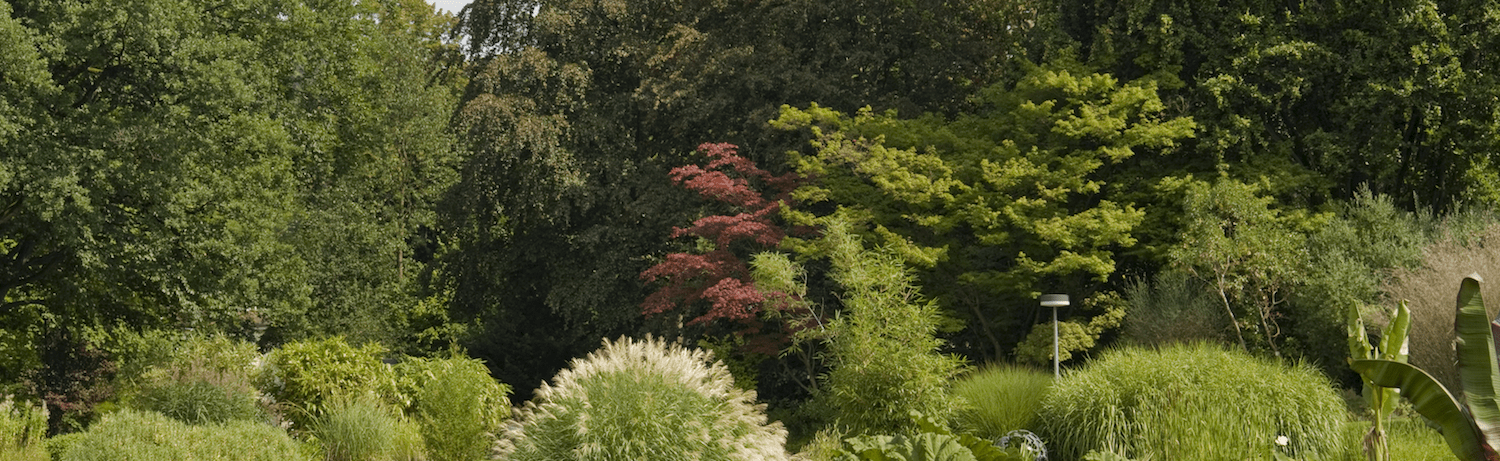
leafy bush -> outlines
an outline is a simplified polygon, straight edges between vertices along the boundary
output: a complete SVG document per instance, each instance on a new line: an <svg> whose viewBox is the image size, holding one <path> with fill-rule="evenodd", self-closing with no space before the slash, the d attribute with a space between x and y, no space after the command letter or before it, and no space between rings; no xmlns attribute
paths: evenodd
<svg viewBox="0 0 1500 461"><path fill-rule="evenodd" d="M948 382L961 370L962 360L937 352L942 343L935 335L939 319L938 307L922 299L911 275L891 250L865 251L858 236L851 234L849 223L838 217L826 221L822 246L833 266L832 276L843 288L844 315L831 322L828 329L833 334L828 347L831 370L826 376L814 403L827 411L853 435L901 433L912 428L909 414L913 411L946 421L959 403L947 390Z"/></svg>
<svg viewBox="0 0 1500 461"><path fill-rule="evenodd" d="M415 396L412 410L429 454L434 461L470 461L484 458L490 451L501 423L509 414L509 386L497 382L489 375L489 371L480 361L460 356L442 359L408 359L397 366L397 372L415 388L408 394Z"/></svg>
<svg viewBox="0 0 1500 461"><path fill-rule="evenodd" d="M269 354L261 371L255 381L260 390L270 396L279 404L299 409L286 415L296 428L306 428L311 422L311 417L321 413L327 400L340 395L356 396L372 393L387 403L403 408L408 405L408 400L399 390L395 373L391 367L380 360L386 349L371 343L358 348L348 344L341 336L320 340L300 341L287 344Z"/></svg>
<svg viewBox="0 0 1500 461"><path fill-rule="evenodd" d="M1005 447L1002 441L1000 447L988 440L967 434L955 434L940 425L934 420L913 411L910 416L918 430L910 434L896 435L877 435L854 437L845 439L838 453L833 459L840 461L883 461L894 460L917 461L1028 461L1046 458L1045 447L1034 452L1026 447Z"/></svg>
<svg viewBox="0 0 1500 461"><path fill-rule="evenodd" d="M958 426L986 439L997 440L1012 431L1020 429L1034 430L1037 412L1053 381L1052 374L1023 366L1009 365L999 365L987 367L960 380L953 386L953 393L966 401L968 406L956 414L955 420Z"/></svg>
<svg viewBox="0 0 1500 461"><path fill-rule="evenodd" d="M521 409L501 442L503 459L556 461L585 459L722 460L771 460L787 458L784 448L786 433L779 423L767 423L762 406L754 404L755 393L735 388L730 373L707 352L687 349L658 339L634 340L605 341L602 348L581 359L575 359L570 366L536 391L536 397Z"/></svg>
<svg viewBox="0 0 1500 461"><path fill-rule="evenodd" d="M35 406L22 402L16 402L9 396L5 396L0 402L0 459L19 461L45 461L49 458L46 449L47 413L44 406Z"/></svg>
<svg viewBox="0 0 1500 461"><path fill-rule="evenodd" d="M234 421L226 424L191 426L157 413L124 410L105 416L85 433L70 440L59 455L60 461L165 460L210 460L265 461L308 460L299 444L282 431L269 425L243 421Z"/></svg>
<svg viewBox="0 0 1500 461"><path fill-rule="evenodd" d="M1288 296L1286 328L1296 343L1295 354L1308 359L1344 385L1358 386L1358 376L1347 368L1344 350L1346 315L1350 306L1379 304L1384 300L1382 289L1396 271L1418 267L1421 263L1422 249L1428 242L1425 220L1417 214L1398 209L1387 196L1375 195L1364 189L1339 208L1338 212L1309 237L1307 242L1310 264L1298 287ZM1377 313L1371 312L1370 319L1383 324Z"/></svg>
<svg viewBox="0 0 1500 461"><path fill-rule="evenodd" d="M1129 306L1129 315L1125 318L1122 337L1125 342L1144 346L1158 346L1167 344L1225 340L1225 334L1230 328L1228 317L1219 299L1213 296L1212 291L1201 282L1180 271L1162 271L1151 280L1141 279L1129 284L1125 291Z"/></svg>
<svg viewBox="0 0 1500 461"><path fill-rule="evenodd" d="M134 408L161 413L174 419L191 424L221 423L233 420L261 420L262 415L257 396L247 380L239 380L221 373L216 374L200 368L186 371L178 377L147 385L131 403Z"/></svg>
<svg viewBox="0 0 1500 461"><path fill-rule="evenodd" d="M419 432L412 423L403 419L397 411L368 396L362 397L339 396L326 401L322 413L312 420L311 437L322 449L327 461L399 461L425 459Z"/></svg>
<svg viewBox="0 0 1500 461"><path fill-rule="evenodd" d="M1343 451L1341 431L1347 416L1343 401L1333 392L1327 378L1306 364L1292 367L1207 343L1166 346L1159 350L1128 348L1113 350L1056 382L1039 410L1040 434L1063 459L1077 459L1094 449L1136 459L1241 460L1248 458L1270 459L1274 451L1300 459L1322 459Z"/></svg>

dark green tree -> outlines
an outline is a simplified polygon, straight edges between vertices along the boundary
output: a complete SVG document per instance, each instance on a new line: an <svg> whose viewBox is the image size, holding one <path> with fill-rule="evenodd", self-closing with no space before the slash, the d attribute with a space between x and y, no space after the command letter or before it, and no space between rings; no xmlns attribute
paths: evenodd
<svg viewBox="0 0 1500 461"><path fill-rule="evenodd" d="M366 334L362 339L396 342L401 332L371 328L417 304L409 293L423 267L423 234L434 218L431 202L453 178L454 150L444 128L456 96L453 79L443 80L434 56L446 46L438 38L444 22L426 3L407 1L357 2L341 0L221 1L132 0L119 2L8 1L0 13L5 52L1 59L0 148L0 345L6 357L1 381L10 383L48 363L38 345L60 350L89 350L88 340L109 329L184 328L242 334L261 320L270 325L267 341L324 333Z"/></svg>
<svg viewBox="0 0 1500 461"><path fill-rule="evenodd" d="M1210 172L1222 164L1238 179L1269 178L1273 195L1296 206L1318 205L1331 198L1348 199L1366 184L1374 193L1390 195L1404 206L1444 209L1459 201L1495 202L1497 169L1489 157L1496 149L1498 122L1493 107L1500 96L1497 61L1489 51L1500 44L1500 16L1494 3L1460 1L1338 2L1301 3L1244 1L1208 4L1103 0L1064 0L1056 3L1046 21L1072 39L1084 61L1127 79L1150 75L1162 83L1164 100L1170 113L1195 117L1203 134L1186 148L1193 160L1177 166L1186 171Z"/></svg>
<svg viewBox="0 0 1500 461"><path fill-rule="evenodd" d="M799 145L803 139L765 126L782 104L821 101L850 111L866 104L919 111L942 110L1002 74L1007 57L1020 54L1015 38L1027 27L1024 5L1006 2L758 2L562 0L482 0L469 5L460 19L473 72L454 123L469 157L444 208L444 238L450 239L442 270L454 292L452 318L484 325L469 346L523 393L604 337L644 328L669 328L674 325L647 326L636 307L649 291L635 277L667 252L685 250L669 238L671 229L713 212L669 181L668 170L690 162L694 147L705 141L736 143L747 158L779 175L785 150Z"/></svg>

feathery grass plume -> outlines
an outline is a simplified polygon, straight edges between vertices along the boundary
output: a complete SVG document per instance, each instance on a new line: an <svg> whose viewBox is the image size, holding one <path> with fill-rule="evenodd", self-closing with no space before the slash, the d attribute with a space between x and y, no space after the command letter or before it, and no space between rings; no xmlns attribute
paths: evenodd
<svg viewBox="0 0 1500 461"><path fill-rule="evenodd" d="M959 428L971 431L977 436L995 441L1012 431L1022 429L1034 431L1038 410L1054 379L1050 373L1019 365L992 365L966 376L954 384L952 392L966 401L969 405L955 414L955 423Z"/></svg>
<svg viewBox="0 0 1500 461"><path fill-rule="evenodd" d="M1309 365L1289 366L1274 360L1255 357L1210 343L1168 345L1158 350L1127 348L1113 350L1057 381L1039 409L1039 433L1062 459L1077 459L1092 451L1107 451L1134 459L1183 460L1270 460L1276 454L1307 460L1336 459L1345 451L1343 431L1348 416L1342 399L1334 392L1328 379Z"/></svg>
<svg viewBox="0 0 1500 461"><path fill-rule="evenodd" d="M689 460L785 460L785 431L779 423L767 423L763 405L754 404L755 392L737 389L728 370L707 351L689 349L649 337L641 341L624 338L604 342L602 348L581 359L576 359L549 384L544 383L519 411L500 442L501 459L548 461L614 459Z"/></svg>

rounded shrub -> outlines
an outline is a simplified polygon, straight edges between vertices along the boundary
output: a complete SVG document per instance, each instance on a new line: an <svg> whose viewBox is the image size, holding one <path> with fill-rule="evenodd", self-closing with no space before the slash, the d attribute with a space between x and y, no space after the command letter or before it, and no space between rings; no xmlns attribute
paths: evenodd
<svg viewBox="0 0 1500 461"><path fill-rule="evenodd" d="M63 461L192 460L279 461L309 460L299 444L278 428L266 424L243 421L235 421L225 424L193 426L174 420L158 413L124 410L106 416L87 431L68 441L57 459Z"/></svg>
<svg viewBox="0 0 1500 461"><path fill-rule="evenodd" d="M130 405L141 410L158 412L177 420L191 424L221 423L233 420L262 420L262 413L257 396L247 382L241 383L226 382L209 376L159 382L145 385Z"/></svg>
<svg viewBox="0 0 1500 461"><path fill-rule="evenodd" d="M494 380L483 363L475 359L459 356L439 359L408 359L397 366L397 372L413 389L407 393L414 396L410 413L414 416L430 457L434 461L470 461L484 458L488 455L495 441L494 435L509 412L509 387Z"/></svg>
<svg viewBox="0 0 1500 461"><path fill-rule="evenodd" d="M276 404L292 408L284 415L299 430L308 426L313 416L321 414L327 401L337 396L374 394L387 403L405 408L408 399L400 393L394 369L380 360L386 350L375 343L356 348L340 337L324 339L289 343L268 354L256 379L257 388L275 400Z"/></svg>
<svg viewBox="0 0 1500 461"><path fill-rule="evenodd" d="M1034 431L1038 410L1053 381L1052 374L1028 367L1015 365L998 365L986 367L959 380L953 387L953 393L966 401L968 405L954 415L956 426L982 438L997 440L1012 431L1022 429Z"/></svg>
<svg viewBox="0 0 1500 461"><path fill-rule="evenodd" d="M259 394L252 383L253 364L259 356L253 344L221 337L194 336L173 345L165 355L130 378L124 387L124 402L127 406L141 410L157 412L190 424L220 423L233 420L264 420L266 415L260 404Z"/></svg>
<svg viewBox="0 0 1500 461"><path fill-rule="evenodd" d="M1039 432L1060 459L1080 459L1090 451L1108 452L1134 459L1244 460L1249 459L1272 459L1278 453L1298 459L1326 459L1341 456L1344 440L1341 432L1348 417L1342 400L1333 390L1327 378L1308 365L1287 366L1275 360L1258 358L1209 343L1167 345L1159 350L1128 348L1113 350L1057 381L1039 409Z"/></svg>
<svg viewBox="0 0 1500 461"><path fill-rule="evenodd" d="M768 424L761 405L754 404L755 393L737 388L725 366L712 360L711 354L650 338L640 341L623 338L614 342L605 341L603 347L560 372L550 385L544 384L511 422L500 446L505 460L651 459L656 460L784 460L786 431L777 423Z"/></svg>

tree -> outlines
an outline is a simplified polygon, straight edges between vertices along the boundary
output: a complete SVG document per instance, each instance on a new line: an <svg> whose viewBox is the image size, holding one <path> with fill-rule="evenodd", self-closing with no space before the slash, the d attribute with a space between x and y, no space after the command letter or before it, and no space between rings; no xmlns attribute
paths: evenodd
<svg viewBox="0 0 1500 461"><path fill-rule="evenodd" d="M923 286L952 314L967 321L977 353L1000 357L1037 322L1036 297L1042 289L1091 294L1115 271L1114 253L1136 243L1133 233L1145 213L1131 204L1114 201L1107 174L1113 166L1139 153L1166 152L1194 132L1191 119L1165 117L1152 81L1140 81L1122 85L1110 75L1082 73L1075 65L1034 66L1015 87L991 86L974 98L979 111L950 118L929 114L911 120L865 110L852 117L814 105L805 110L786 107L775 125L784 129L807 130L813 138L814 151L793 156L800 173L817 178L819 183L799 189L793 197L812 206L823 201L848 207L869 226L868 237L895 249L907 263L922 269Z"/></svg>
<svg viewBox="0 0 1500 461"><path fill-rule="evenodd" d="M1161 81L1170 114L1191 116L1202 125L1202 135L1184 148L1195 161L1174 166L1180 172L1208 173L1224 163L1241 180L1269 177L1270 193L1289 204L1316 206L1330 199L1351 197L1363 186L1399 200L1404 207L1443 209L1462 201L1494 202L1496 169L1485 153L1494 151L1497 125L1492 106L1497 94L1497 61L1486 51L1498 45L1496 5L1457 1L1348 2L1335 4L1246 1L1211 5L1103 0L1071 0L1058 3L1048 22L1068 36L1085 61L1125 78L1151 76Z"/></svg>
<svg viewBox="0 0 1500 461"><path fill-rule="evenodd" d="M661 262L641 273L642 280L649 284L662 279L666 284L646 298L641 306L647 316L680 309L680 315L693 315L687 325L699 325L721 319L743 323L753 331L760 327L760 311L766 299L752 278L750 268L735 250L742 247L777 248L786 234L773 220L790 201L791 191L797 186L799 178L795 173L774 176L738 155L733 145L705 143L699 146L699 152L711 159L705 166L691 165L675 168L671 172L674 181L706 198L727 204L741 212L731 215L715 215L698 219L689 228L674 228L673 237L697 237L701 251L692 253L671 253ZM776 194L768 200L758 188L769 188ZM700 314L702 303L710 304L707 312ZM774 354L779 347L762 352Z"/></svg>
<svg viewBox="0 0 1500 461"><path fill-rule="evenodd" d="M268 341L311 334L362 330L408 305L402 271L421 272L421 264L407 262L432 219L431 201L452 177L451 139L442 132L455 94L451 87L432 86L432 7L418 2L287 1L199 3L170 0L129 0L119 3L8 1L0 18L0 32L7 40L3 71L5 102L0 108L0 320L8 366L0 380L11 382L39 367L62 367L39 352L44 338L61 338L52 350L91 350L84 330L180 328L248 335L254 321L269 323ZM395 333L379 332L367 338L394 342Z"/></svg>
<svg viewBox="0 0 1500 461"><path fill-rule="evenodd" d="M634 305L651 292L636 278L662 255L682 251L670 230L701 216L689 195L670 181L669 170L692 162L691 152L705 138L739 145L739 154L776 174L783 173L784 152L802 141L767 127L781 104L820 101L852 109L867 103L937 111L999 76L1020 32L1026 7L1002 1L912 4L893 0L844 4L804 1L783 3L681 1L485 0L466 7L459 26L471 39L466 51L474 70L453 122L468 155L458 183L443 205L444 273L454 290L452 318L483 323L468 346L492 365L504 380L524 388L553 374L570 357L589 351L598 339L646 329L672 329L621 305ZM530 326L537 321L549 326L545 332Z"/></svg>
<svg viewBox="0 0 1500 461"><path fill-rule="evenodd" d="M1243 350L1250 350L1242 330L1251 328L1255 345L1268 347L1277 356L1281 355L1277 338L1283 334L1277 321L1288 294L1297 283L1296 276L1303 271L1307 262L1305 236L1295 231L1270 205L1273 199L1260 195L1256 186L1222 178L1211 184L1189 178L1182 183L1171 187L1185 188L1183 211L1186 225L1177 247L1170 253L1174 263L1214 288L1235 330L1236 338Z"/></svg>

